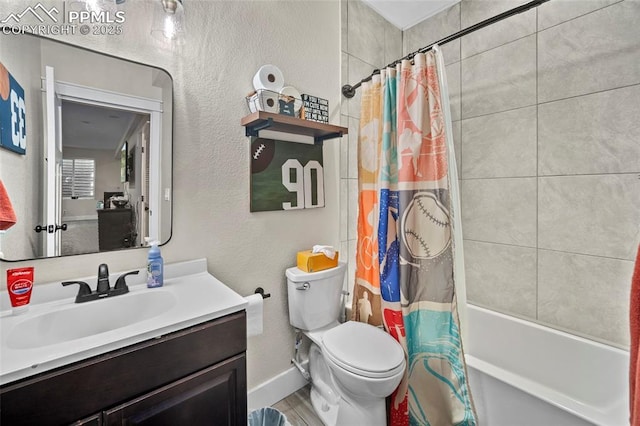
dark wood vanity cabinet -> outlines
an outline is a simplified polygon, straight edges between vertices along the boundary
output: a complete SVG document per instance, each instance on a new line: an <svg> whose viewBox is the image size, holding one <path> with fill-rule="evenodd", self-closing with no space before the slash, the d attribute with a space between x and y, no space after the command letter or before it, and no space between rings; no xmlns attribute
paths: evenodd
<svg viewBox="0 0 640 426"><path fill-rule="evenodd" d="M236 398L238 387L238 370L244 366L246 358L242 355L228 360L182 379L155 391L130 401L104 413L104 424L109 426L126 425L213 425L235 425L239 424L236 411ZM246 414L243 420L246 425Z"/></svg>
<svg viewBox="0 0 640 426"><path fill-rule="evenodd" d="M147 341L3 386L0 390L0 425L58 425L69 424L97 426L102 425L190 425L247 425L246 368L246 319L243 311Z"/></svg>
<svg viewBox="0 0 640 426"><path fill-rule="evenodd" d="M117 208L113 209L104 209L98 210L98 242L100 251L112 250L131 247L134 243L134 216L131 208Z"/></svg>

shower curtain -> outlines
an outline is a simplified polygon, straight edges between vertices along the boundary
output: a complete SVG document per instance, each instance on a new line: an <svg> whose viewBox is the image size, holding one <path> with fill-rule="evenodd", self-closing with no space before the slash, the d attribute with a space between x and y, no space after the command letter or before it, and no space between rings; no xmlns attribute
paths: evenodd
<svg viewBox="0 0 640 426"><path fill-rule="evenodd" d="M456 300L456 281L464 281L462 262L453 254L461 251L460 227L453 219L459 220L459 201L450 194L450 180L458 181L452 149L448 149L447 140L451 135L448 102L444 69L441 51L437 47L427 53L415 55L413 62L405 60L394 69L388 68L362 86L360 130L358 143L359 197L357 264L353 303L353 319L384 327L403 346L407 359L407 368L401 384L392 396L390 417L392 425L477 425L466 374Z"/></svg>

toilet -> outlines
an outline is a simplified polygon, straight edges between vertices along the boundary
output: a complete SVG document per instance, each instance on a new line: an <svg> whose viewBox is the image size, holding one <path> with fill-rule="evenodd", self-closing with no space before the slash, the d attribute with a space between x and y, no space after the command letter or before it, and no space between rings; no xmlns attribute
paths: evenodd
<svg viewBox="0 0 640 426"><path fill-rule="evenodd" d="M338 320L340 312L343 281L347 265L340 262L337 267L317 272L307 273L295 267L286 270L290 324L304 333L311 341L309 353L309 367L311 378L311 402L317 414L326 425L365 425L369 426L386 425L385 398L393 392L402 379L406 363L403 349L395 339L381 329L368 324L352 321L340 324Z"/></svg>

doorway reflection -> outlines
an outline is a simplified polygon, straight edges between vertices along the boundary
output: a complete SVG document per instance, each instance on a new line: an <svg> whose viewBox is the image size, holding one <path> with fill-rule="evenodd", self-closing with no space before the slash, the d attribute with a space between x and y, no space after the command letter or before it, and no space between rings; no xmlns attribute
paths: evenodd
<svg viewBox="0 0 640 426"><path fill-rule="evenodd" d="M149 115L116 108L108 108L77 102L63 101L61 114L62 128L62 221L67 224L67 230L61 234L61 255L71 255L142 246L148 233L148 177Z"/></svg>

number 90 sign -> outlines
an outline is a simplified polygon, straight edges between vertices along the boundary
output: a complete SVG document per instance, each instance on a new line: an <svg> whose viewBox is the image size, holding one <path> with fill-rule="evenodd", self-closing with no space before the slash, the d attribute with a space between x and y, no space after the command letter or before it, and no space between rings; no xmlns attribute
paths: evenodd
<svg viewBox="0 0 640 426"><path fill-rule="evenodd" d="M24 90L0 62L0 146L23 155L26 153L26 119L25 96Z"/></svg>
<svg viewBox="0 0 640 426"><path fill-rule="evenodd" d="M259 138L253 138L251 146L251 211L291 210L324 207L324 184L322 146L318 145L312 145Z"/></svg>

